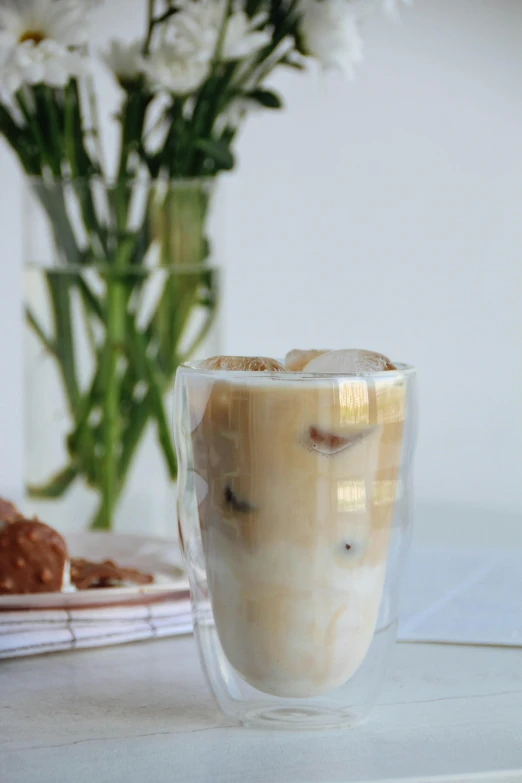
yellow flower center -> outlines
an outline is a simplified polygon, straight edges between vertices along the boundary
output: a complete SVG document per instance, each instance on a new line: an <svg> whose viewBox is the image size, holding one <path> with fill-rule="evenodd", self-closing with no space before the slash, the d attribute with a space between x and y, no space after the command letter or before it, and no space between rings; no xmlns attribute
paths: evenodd
<svg viewBox="0 0 522 783"><path fill-rule="evenodd" d="M45 35L38 31L27 31L19 38L19 43L21 44L28 41L32 41L37 45L41 43L45 39Z"/></svg>

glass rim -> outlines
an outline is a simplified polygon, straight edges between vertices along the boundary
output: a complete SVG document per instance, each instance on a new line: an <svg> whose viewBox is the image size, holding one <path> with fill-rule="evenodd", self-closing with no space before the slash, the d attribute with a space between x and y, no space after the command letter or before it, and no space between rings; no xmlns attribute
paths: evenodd
<svg viewBox="0 0 522 783"><path fill-rule="evenodd" d="M101 174L94 174L91 176L85 175L76 177L72 176L64 176L48 178L41 175L25 175L24 180L28 183L42 183L48 188L69 186L76 183L85 184L98 183L103 185L108 188L116 188L122 186L146 185L151 186L160 183L182 187L190 187L195 188L204 185L215 185L218 178L217 176L198 177L170 177L163 175L156 177L147 176L146 174L140 174L119 180L115 177L107 177Z"/></svg>
<svg viewBox="0 0 522 783"><path fill-rule="evenodd" d="M47 261L32 260L23 262L23 267L29 269L53 271L70 274L81 274L89 270L95 270L101 272L110 272L113 276L134 274L138 277L143 277L159 271L170 273L174 272L186 274L206 272L218 273L222 271L222 265L215 263L207 263L203 261L199 263L161 264L156 264L152 266L145 266L137 264L130 264L119 267L114 264L98 263L75 264Z"/></svg>
<svg viewBox="0 0 522 783"><path fill-rule="evenodd" d="M185 362L179 365L178 370L183 370L190 374L201 376L209 376L213 379L232 379L284 381L323 380L348 379L352 380L370 378L401 378L415 376L417 372L416 368L412 365L400 362L395 363L396 370L386 370L363 372L334 372L330 373L320 372L315 373L309 372L287 370L283 371L246 371L219 369L212 369L200 367L204 360L194 362Z"/></svg>

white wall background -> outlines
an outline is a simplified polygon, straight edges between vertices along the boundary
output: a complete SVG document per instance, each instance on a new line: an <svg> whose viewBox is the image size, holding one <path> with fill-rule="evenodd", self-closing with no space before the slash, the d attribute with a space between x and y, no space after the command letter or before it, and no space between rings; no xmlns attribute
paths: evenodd
<svg viewBox="0 0 522 783"><path fill-rule="evenodd" d="M436 523L439 514L463 506L491 516L494 531L495 512L507 512L517 526L522 510L522 83L522 1L511 0L417 0L413 8L404 10L399 26L386 19L373 19L366 28L367 56L354 84L333 75L324 80L284 73L276 83L286 96L287 111L251 118L239 144L240 170L222 187L227 210L219 230L226 281L224 344L225 352L281 355L291 347L367 347L416 364L420 375L421 417L417 466L417 493L421 509ZM22 469L22 415L20 294L21 234L20 181L15 163L3 148L0 152L0 488L4 494L20 497ZM143 1L109 0L105 22L112 20L119 35L138 29ZM113 95L105 86L104 100Z"/></svg>

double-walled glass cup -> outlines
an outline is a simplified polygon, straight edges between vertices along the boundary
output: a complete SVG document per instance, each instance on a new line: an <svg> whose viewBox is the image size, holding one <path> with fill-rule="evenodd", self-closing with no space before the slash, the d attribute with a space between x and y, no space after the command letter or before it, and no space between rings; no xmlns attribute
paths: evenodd
<svg viewBox="0 0 522 783"><path fill-rule="evenodd" d="M178 512L180 535L191 585L195 633L205 674L221 710L244 724L298 728L350 725L364 718L375 704L396 634L399 584L410 536L411 468L415 427L415 371L402 363L393 371L362 374L312 374L288 372L245 372L209 370L196 363L180 367L176 383L176 439L179 465Z"/></svg>

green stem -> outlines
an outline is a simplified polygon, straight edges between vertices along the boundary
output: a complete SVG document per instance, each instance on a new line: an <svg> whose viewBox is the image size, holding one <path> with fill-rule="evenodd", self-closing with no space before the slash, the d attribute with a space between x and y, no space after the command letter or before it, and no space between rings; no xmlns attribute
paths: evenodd
<svg viewBox="0 0 522 783"><path fill-rule="evenodd" d="M64 274L51 272L46 272L46 279L51 299L54 322L55 350L58 360L64 388L68 402L71 415L74 419L77 405L80 397L76 372L75 353L71 314L70 290L71 286L69 276Z"/></svg>
<svg viewBox="0 0 522 783"><path fill-rule="evenodd" d="M121 397L131 402L127 417L127 424L122 434L122 452L120 462L119 484L120 488L124 485L136 451L146 426L151 416L156 419L158 433L168 470L172 479L178 474L170 431L164 408L164 395L171 386L177 367L195 352L208 335L214 323L217 310L214 299L203 305L209 308L208 318L183 357L178 354L179 342L193 309L198 303L197 290L202 280L199 275L189 275L190 291L186 288L177 290L177 297L172 297L169 289L173 281L169 279L152 321L141 334L137 331L135 322L129 318L128 331L130 338L128 342L131 362L121 384ZM165 345L162 357L150 358L147 354L147 347L157 342L157 325L164 317L170 324L170 344L167 352ZM145 398L137 400L135 396L136 385L146 379L149 386Z"/></svg>
<svg viewBox="0 0 522 783"><path fill-rule="evenodd" d="M97 344L95 335L91 308L86 297L80 294L80 300L83 317L83 322L85 326L88 344L92 355L96 355L97 351Z"/></svg>
<svg viewBox="0 0 522 783"><path fill-rule="evenodd" d="M44 85L39 85L32 89L37 109L37 116L39 125L43 127L48 127L50 131L47 136L52 158L55 162L55 168L61 177L62 166L62 162L64 155L61 123L58 114L57 104L53 89Z"/></svg>
<svg viewBox="0 0 522 783"><path fill-rule="evenodd" d="M81 263L82 254L79 248L70 223L61 183L54 183L46 184L34 181L33 190L48 217L57 251L60 262L67 263L72 265Z"/></svg>
<svg viewBox="0 0 522 783"><path fill-rule="evenodd" d="M161 24L166 21L178 12L178 9L170 8L152 20L152 26L154 27Z"/></svg>
<svg viewBox="0 0 522 783"><path fill-rule="evenodd" d="M83 224L89 238L89 248L97 261L105 261L108 255L107 240L107 231L100 223L91 191L92 177L99 172L91 159L85 147L85 133L83 112L78 82L73 79L67 87L65 97L65 109L64 122L66 143L65 147L72 178L72 183L80 208L83 220Z"/></svg>
<svg viewBox="0 0 522 783"><path fill-rule="evenodd" d="M147 15L148 22L147 33L143 49L143 55L148 55L149 52L155 25L154 22L154 18L155 0L148 0Z"/></svg>
<svg viewBox="0 0 522 783"><path fill-rule="evenodd" d="M120 456L121 415L120 410L120 374L118 364L125 341L125 324L126 294L123 282L109 274L107 278L107 302L106 347L104 362L105 394L103 404L103 442L101 488L102 494L101 511L95 528L109 530L112 526L114 513L119 494L118 481L118 463Z"/></svg>
<svg viewBox="0 0 522 783"><path fill-rule="evenodd" d="M95 488L99 488L100 464L96 454L96 443L100 441L101 435L100 428L93 429L90 419L91 415L95 410L100 412L104 394L104 388L105 380L104 375L105 365L104 356L95 351L94 355L97 368L89 389L77 405L76 414L74 421L74 429L67 438L67 444L69 452L74 461L80 465L89 485ZM108 346L104 345L104 350L108 351Z"/></svg>
<svg viewBox="0 0 522 783"><path fill-rule="evenodd" d="M94 141L97 167L102 171L105 171L104 153L100 136L100 124L97 99L92 78L88 76L85 82L85 89L87 97L87 106L89 118L89 130Z"/></svg>
<svg viewBox="0 0 522 783"><path fill-rule="evenodd" d="M129 417L129 424L122 436L122 453L120 463L120 486L123 486L127 477L129 471L137 448L141 440L143 433L151 415L152 407L151 393L147 393L145 397L134 407Z"/></svg>
<svg viewBox="0 0 522 783"><path fill-rule="evenodd" d="M212 69L214 73L221 61L221 57L229 20L232 10L232 0L227 0L224 12L221 26L213 58Z"/></svg>
<svg viewBox="0 0 522 783"><path fill-rule="evenodd" d="M76 374L75 340L71 310L74 300L74 289L78 291L85 313L86 324L90 324L93 314L100 320L102 316L101 306L84 279L73 269L69 274L65 268L43 273L48 288L50 305L53 322L53 333L51 337L46 334L31 311L26 311L27 322L42 344L55 357L72 421L77 425L82 419L83 405ZM72 233L60 185L34 186L38 197L48 215L55 238L56 246L66 262L75 263L80 255ZM84 426L78 429L75 439L69 435L68 442L69 451L74 461L76 474L83 473L91 487L96 485L97 464L95 456L95 444L93 432L86 421ZM69 485L65 482L51 480L45 488L38 488L41 495L46 489L54 496L59 489L64 494Z"/></svg>
<svg viewBox="0 0 522 783"><path fill-rule="evenodd" d="M130 417L130 423L128 429L122 434L122 452L120 462L119 481L114 490L114 501L118 501L122 490L124 486L137 448L140 442L151 414L152 405L151 400L151 396L149 393L135 409ZM99 508L91 522L90 529L95 530L106 529L106 515L104 501L102 498Z"/></svg>
<svg viewBox="0 0 522 783"><path fill-rule="evenodd" d="M23 91L19 90L16 94L16 101L29 128L32 134L42 162L42 173L46 165L54 176L59 178L60 174L60 164L59 160L55 160L48 148L45 138L41 132L37 118L29 106Z"/></svg>
<svg viewBox="0 0 522 783"><path fill-rule="evenodd" d="M25 173L29 176L41 176L41 161L32 139L32 135L28 127L22 127L15 122L10 113L0 100L0 132L5 138L15 154L18 155Z"/></svg>
<svg viewBox="0 0 522 783"><path fill-rule="evenodd" d="M139 161L133 166L129 165L131 153L137 152L142 141L147 111L152 98L143 84L143 90L129 93L122 110L121 123L121 136L117 182L111 194L114 203L116 244L119 245L123 241L128 241L127 232L127 227L129 208L134 191L130 178L138 172Z"/></svg>
<svg viewBox="0 0 522 783"><path fill-rule="evenodd" d="M137 376L146 380L149 386L149 393L152 406L152 411L157 424L159 441L163 451L171 478L175 478L177 474L176 458L169 431L169 427L164 408L163 396L164 390L161 377L154 362L147 356L147 342L142 334L136 328L134 320L131 316L128 320L129 343L133 354L131 358L134 363Z"/></svg>

